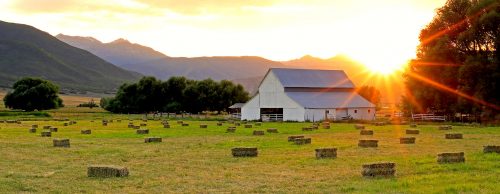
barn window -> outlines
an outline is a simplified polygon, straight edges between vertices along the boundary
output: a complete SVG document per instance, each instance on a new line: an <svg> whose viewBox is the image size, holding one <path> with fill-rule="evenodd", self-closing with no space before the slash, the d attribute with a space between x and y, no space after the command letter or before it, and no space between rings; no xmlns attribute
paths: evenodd
<svg viewBox="0 0 500 194"><path fill-rule="evenodd" d="M372 112L370 111L372 110L368 109L368 113Z"/></svg>
<svg viewBox="0 0 500 194"><path fill-rule="evenodd" d="M326 110L327 115L329 112L329 110Z"/></svg>
<svg viewBox="0 0 500 194"><path fill-rule="evenodd" d="M354 113L357 113L357 110L354 110Z"/></svg>

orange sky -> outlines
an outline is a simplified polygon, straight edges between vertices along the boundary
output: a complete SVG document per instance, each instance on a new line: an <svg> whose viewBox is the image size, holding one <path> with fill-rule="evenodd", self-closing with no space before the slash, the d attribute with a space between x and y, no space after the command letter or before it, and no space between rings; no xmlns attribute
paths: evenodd
<svg viewBox="0 0 500 194"><path fill-rule="evenodd" d="M247 55L260 56L275 60L287 60L300 57L306 54L326 58L342 53L367 64L373 70L382 70L400 65L410 58L414 57L420 29L432 19L435 9L442 6L446 0L257 0L92 0L0 0L0 20L29 24L55 35L59 33L70 35L91 36L106 42L122 37L133 42L149 46L170 56L234 56Z"/></svg>

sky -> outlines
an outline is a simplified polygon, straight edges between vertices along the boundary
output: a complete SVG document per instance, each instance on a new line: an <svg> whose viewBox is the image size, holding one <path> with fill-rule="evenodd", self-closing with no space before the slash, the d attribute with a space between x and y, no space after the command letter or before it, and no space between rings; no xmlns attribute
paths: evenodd
<svg viewBox="0 0 500 194"><path fill-rule="evenodd" d="M104 42L109 42L119 38L125 38L132 42L148 46L169 56L180 57L215 56L258 56L281 61L298 58L306 54L326 59L342 53L365 64L373 70L394 68L399 66L415 56L419 32L433 17L436 9L444 4L446 0L0 0L0 20L31 25L54 35L60 33L77 36L92 36Z"/></svg>

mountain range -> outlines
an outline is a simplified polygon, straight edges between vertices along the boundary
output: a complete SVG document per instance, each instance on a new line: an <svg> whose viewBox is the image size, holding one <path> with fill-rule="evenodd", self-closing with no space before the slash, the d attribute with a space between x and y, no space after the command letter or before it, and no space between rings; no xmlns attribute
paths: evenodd
<svg viewBox="0 0 500 194"><path fill-rule="evenodd" d="M133 43L124 39L118 39L108 43L104 43L92 37L82 37L59 34L55 37L31 26L0 21L0 87L10 87L18 78L27 76L44 78L55 82L62 87L62 91L77 92L93 92L106 93L115 91L119 85L128 82L134 82L144 75L154 76L160 79L165 80L173 76L184 76L190 79L200 80L210 78L216 80L228 79L241 84L251 93L255 92L261 80L270 67L287 68L332 69L343 69L357 86L370 85L377 87L383 95L388 97L385 101L397 101L388 99L398 99L402 92L400 77L396 80L388 81L377 75L372 77L369 72L364 71L364 66L344 55L339 55L326 59L322 59L307 55L298 59L287 61L273 61L260 57L250 56L226 57L222 56L210 57L170 57L149 47Z"/></svg>
<svg viewBox="0 0 500 194"><path fill-rule="evenodd" d="M199 80L209 78L216 80L228 79L241 84L251 93L255 92L261 80L269 68L273 67L290 68L331 69L340 69L346 72L356 85L371 85L377 87L384 96L389 96L386 101L394 101L388 99L393 98L398 99L403 89L397 85L393 85L383 82L384 78L378 75L370 75L370 72L362 72L366 68L361 64L344 55L339 55L327 59L323 59L307 55L297 59L286 61L274 61L259 57L251 56L229 57L218 56L216 57L195 57L191 58L183 57L171 57L146 46L132 43L124 39L118 39L108 43L104 43L92 37L83 37L58 34L57 38L73 46L86 50L120 67L146 75L154 76L160 79L167 79L173 76L184 76L191 79L195 79Z"/></svg>
<svg viewBox="0 0 500 194"><path fill-rule="evenodd" d="M138 80L142 75L138 73L122 69L106 61L83 49L77 48L63 42L51 35L28 25L19 24L0 21L0 87L11 87L13 83L21 77L38 77L50 80L60 85L62 91L73 91L84 92L89 91L102 93L114 91L121 84Z"/></svg>

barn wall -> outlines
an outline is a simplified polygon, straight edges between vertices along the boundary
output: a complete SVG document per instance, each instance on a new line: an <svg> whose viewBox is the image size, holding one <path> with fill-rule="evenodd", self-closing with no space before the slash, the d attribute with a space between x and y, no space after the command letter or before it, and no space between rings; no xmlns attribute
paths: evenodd
<svg viewBox="0 0 500 194"><path fill-rule="evenodd" d="M260 107L263 108L301 108L300 106L286 95L284 91L284 88L278 79L274 74L275 73L270 72L264 79L259 88L260 102Z"/></svg>
<svg viewBox="0 0 500 194"><path fill-rule="evenodd" d="M241 120L256 120L260 119L260 109L259 105L260 97L258 93L256 96L255 96L244 105L241 109Z"/></svg>
<svg viewBox="0 0 500 194"><path fill-rule="evenodd" d="M298 121L302 122L306 119L304 119L305 109L300 107L298 108L284 108L283 111L283 120L288 121Z"/></svg>
<svg viewBox="0 0 500 194"><path fill-rule="evenodd" d="M348 109L348 113L353 119L364 120L373 120L375 119L375 115L376 111L375 108L350 108ZM355 113L355 110L357 110L357 113ZM367 111L370 110L370 112Z"/></svg>

